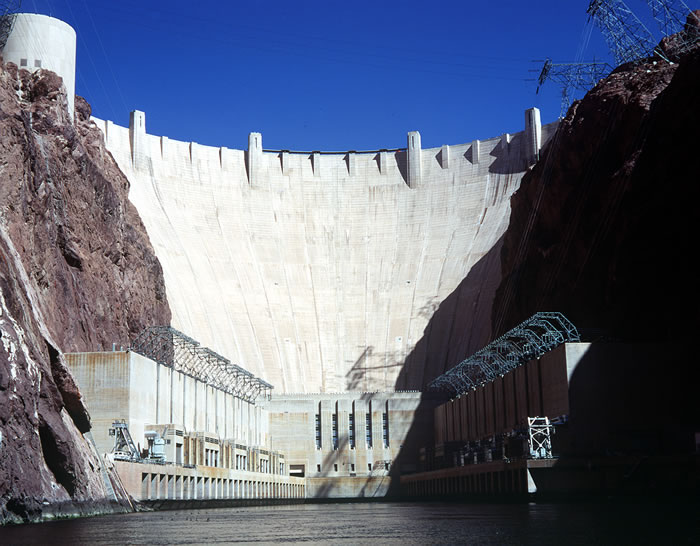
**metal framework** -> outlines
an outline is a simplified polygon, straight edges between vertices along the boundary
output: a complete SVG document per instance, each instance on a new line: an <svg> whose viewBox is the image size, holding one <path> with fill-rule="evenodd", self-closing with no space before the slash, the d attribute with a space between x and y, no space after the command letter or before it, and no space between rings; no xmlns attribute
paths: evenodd
<svg viewBox="0 0 700 546"><path fill-rule="evenodd" d="M148 328L139 334L131 345L131 350L166 366L209 384L252 404L260 394L269 395L273 386L259 378L210 349L202 346L197 341L169 326L158 326Z"/></svg>
<svg viewBox="0 0 700 546"><path fill-rule="evenodd" d="M112 451L115 459L122 460L137 461L141 459L140 455L133 441L128 429L126 422L122 420L118 420L113 422L112 428L109 429L109 433L115 439Z"/></svg>
<svg viewBox="0 0 700 546"><path fill-rule="evenodd" d="M681 0L646 0L653 16L659 26L660 30L665 37L679 32L683 30L688 16L693 11Z"/></svg>
<svg viewBox="0 0 700 546"><path fill-rule="evenodd" d="M547 417L528 417L528 439L529 457L534 459L553 458L552 451L551 434L553 433L554 427Z"/></svg>
<svg viewBox="0 0 700 546"><path fill-rule="evenodd" d="M572 101L574 91L578 90L586 92L591 88L601 79L611 72L612 67L607 63L597 61L572 63L553 63L551 59L545 59L537 80L538 84L536 93L539 93L540 88L548 79L562 86L562 101L560 117L565 114Z"/></svg>
<svg viewBox="0 0 700 546"><path fill-rule="evenodd" d="M697 16L687 5L683 0L646 0L652 14L658 25L661 32L664 36L669 36L674 34L678 34L678 38L681 42L681 47L676 51L679 55L693 47L700 41L700 34L696 27L689 32L685 32L685 25L688 15L696 20L696 25L700 23Z"/></svg>
<svg viewBox="0 0 700 546"><path fill-rule="evenodd" d="M651 33L622 0L591 0L587 12L602 32L617 65L629 62L634 62L649 56L654 52L656 41Z"/></svg>
<svg viewBox="0 0 700 546"><path fill-rule="evenodd" d="M13 28L17 13L19 12L21 5L21 0L0 0L0 51L3 49Z"/></svg>
<svg viewBox="0 0 700 546"><path fill-rule="evenodd" d="M446 392L454 397L458 397L504 375L519 366L550 351L563 343L580 341L580 335L575 326L560 312L539 312L495 340L434 380L429 385L430 389Z"/></svg>

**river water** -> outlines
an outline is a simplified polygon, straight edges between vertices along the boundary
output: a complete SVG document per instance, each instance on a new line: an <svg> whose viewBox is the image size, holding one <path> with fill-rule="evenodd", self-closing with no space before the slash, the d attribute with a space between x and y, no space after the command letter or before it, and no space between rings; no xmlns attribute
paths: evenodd
<svg viewBox="0 0 700 546"><path fill-rule="evenodd" d="M316 504L151 512L71 520L0 528L0 544L96 545L105 544L226 544L233 543L266 544L300 543L309 544L374 544L378 545L473 544L700 544L699 505L695 503L639 502L603 502L593 503L465 504L455 503L388 503Z"/></svg>

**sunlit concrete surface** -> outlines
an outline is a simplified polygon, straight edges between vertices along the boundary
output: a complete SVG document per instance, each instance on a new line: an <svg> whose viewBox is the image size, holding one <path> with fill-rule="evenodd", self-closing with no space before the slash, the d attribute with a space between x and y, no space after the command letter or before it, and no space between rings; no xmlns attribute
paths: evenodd
<svg viewBox="0 0 700 546"><path fill-rule="evenodd" d="M452 335L452 346L468 354L490 341L491 302L500 278L499 240L509 222L509 200L540 148L553 132L555 124L539 127L539 116L528 111L528 131L441 148L422 149L418 132L408 133L406 149L363 153L340 153L265 151L260 133L250 133L249 151L210 147L147 134L145 113L133 112L129 128L94 118L105 135L108 148L131 183L130 197L142 217L163 268L174 326L274 385L277 392L329 392L419 389L431 378L457 363L443 356L426 371L427 354L412 354L435 310L471 272L477 276L458 295L459 306L470 309L468 323ZM409 354L412 365L403 368Z"/></svg>
<svg viewBox="0 0 700 546"><path fill-rule="evenodd" d="M39 69L48 69L62 77L66 88L69 111L72 120L74 109L76 61L76 33L70 25L58 19L44 15L27 13L21 13L16 15L13 29L2 52L2 56L5 62L13 62L20 68L35 71Z"/></svg>

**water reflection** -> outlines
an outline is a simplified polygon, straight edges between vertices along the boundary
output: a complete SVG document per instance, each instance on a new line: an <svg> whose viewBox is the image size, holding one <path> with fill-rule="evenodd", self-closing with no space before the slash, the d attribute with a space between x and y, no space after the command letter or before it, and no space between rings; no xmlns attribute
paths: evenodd
<svg viewBox="0 0 700 546"><path fill-rule="evenodd" d="M428 544L671 544L697 544L700 536L697 518L697 504L656 502L634 503L616 503L602 502L561 504L540 503L520 504L388 503L320 504L231 508L143 513L0 528L0 544L50 544L54 546L65 544L217 544L240 543L265 544L294 543L317 544L400 544L404 546Z"/></svg>

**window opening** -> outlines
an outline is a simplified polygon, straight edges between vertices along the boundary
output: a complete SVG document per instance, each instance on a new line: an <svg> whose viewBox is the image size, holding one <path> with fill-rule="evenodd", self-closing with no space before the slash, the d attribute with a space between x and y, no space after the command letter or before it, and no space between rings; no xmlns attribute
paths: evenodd
<svg viewBox="0 0 700 546"><path fill-rule="evenodd" d="M372 423L371 406L371 402L368 409L368 412L365 417L366 439L366 444L368 449L372 449Z"/></svg>
<svg viewBox="0 0 700 546"><path fill-rule="evenodd" d="M332 446L334 450L337 450L339 446L338 439L338 416L337 412L332 415Z"/></svg>
<svg viewBox="0 0 700 546"><path fill-rule="evenodd" d="M385 410L382 416L382 425L383 443L385 448L389 448L389 431L388 408L388 400L385 406Z"/></svg>
<svg viewBox="0 0 700 546"><path fill-rule="evenodd" d="M353 403L353 409L349 415L349 445L351 449L355 449L355 422L354 407Z"/></svg>

